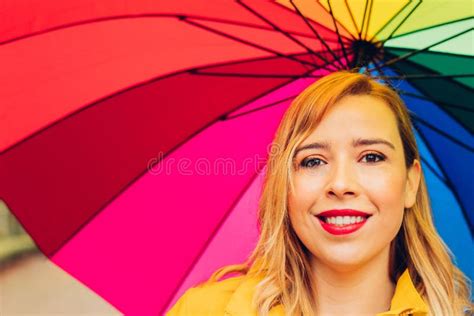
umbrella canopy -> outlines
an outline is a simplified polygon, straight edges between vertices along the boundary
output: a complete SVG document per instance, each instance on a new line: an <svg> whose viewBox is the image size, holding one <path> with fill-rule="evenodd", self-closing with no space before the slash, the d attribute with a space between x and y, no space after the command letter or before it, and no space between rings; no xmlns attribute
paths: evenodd
<svg viewBox="0 0 474 316"><path fill-rule="evenodd" d="M244 261L258 238L256 211L269 145L284 111L299 92L322 76L338 69L360 68L397 88L412 113L438 230L455 255L458 265L472 279L472 258L466 249L472 249L473 210L473 147L473 75L472 40L474 19L469 17L470 1L423 2L401 1L389 4L383 1L349 2L311 1L221 1L210 4L193 1L168 2L144 1L59 2L53 1L5 1L3 7L8 14L0 28L0 101L0 196L35 241L39 249L54 262L126 314L148 315L165 312L188 287L205 278L219 266Z"/></svg>

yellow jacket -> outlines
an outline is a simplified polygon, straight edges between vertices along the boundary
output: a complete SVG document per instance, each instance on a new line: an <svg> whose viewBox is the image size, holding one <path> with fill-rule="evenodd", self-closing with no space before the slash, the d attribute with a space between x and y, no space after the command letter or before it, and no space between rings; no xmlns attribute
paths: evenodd
<svg viewBox="0 0 474 316"><path fill-rule="evenodd" d="M225 280L201 287L192 288L186 291L166 315L169 316L182 316L186 315L193 316L215 315L238 316L257 316L256 310L252 309L251 302L254 289L259 280L256 278L250 278L243 276L229 278ZM374 316L403 316L407 315L420 316L427 316L428 307L416 289L406 269L397 281L394 296L392 297L390 310L386 312L380 313ZM284 310L282 304L271 308L269 316L284 316Z"/></svg>

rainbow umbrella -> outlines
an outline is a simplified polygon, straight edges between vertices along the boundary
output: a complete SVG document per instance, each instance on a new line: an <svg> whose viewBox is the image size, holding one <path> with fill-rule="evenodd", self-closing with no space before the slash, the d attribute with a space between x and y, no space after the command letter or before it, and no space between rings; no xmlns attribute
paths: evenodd
<svg viewBox="0 0 474 316"><path fill-rule="evenodd" d="M163 314L185 290L221 266L244 261L258 239L256 212L270 142L285 110L296 95L321 76L340 69L360 69L397 88L412 112L438 229L452 251L460 268L472 279L472 232L474 219L472 190L473 164L473 101L472 8L471 1L368 1L364 2L296 1L219 1L211 3L194 1L167 2L149 1L9 1L4 1L0 37L0 180L0 197L49 259L127 315Z"/></svg>

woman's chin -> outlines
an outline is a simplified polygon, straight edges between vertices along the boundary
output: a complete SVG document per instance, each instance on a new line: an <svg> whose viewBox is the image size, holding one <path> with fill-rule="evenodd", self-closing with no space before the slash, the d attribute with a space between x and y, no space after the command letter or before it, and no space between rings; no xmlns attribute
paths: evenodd
<svg viewBox="0 0 474 316"><path fill-rule="evenodd" d="M316 260L328 267L334 270L342 272L347 271L352 271L366 264L369 259L367 255L363 254L359 251L355 251L353 247L353 249L340 249L328 252L325 256L319 256Z"/></svg>

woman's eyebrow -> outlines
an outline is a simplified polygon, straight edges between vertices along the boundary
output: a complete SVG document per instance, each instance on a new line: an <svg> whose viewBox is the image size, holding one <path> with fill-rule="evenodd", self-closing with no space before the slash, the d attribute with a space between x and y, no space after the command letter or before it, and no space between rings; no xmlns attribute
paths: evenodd
<svg viewBox="0 0 474 316"><path fill-rule="evenodd" d="M296 156L300 151L312 149L322 149L327 150L330 148L330 144L327 142L314 142L300 147L295 150L294 156Z"/></svg>
<svg viewBox="0 0 474 316"><path fill-rule="evenodd" d="M381 144L385 145L389 147L393 150L395 150L395 146L390 142L387 140L380 138L375 138L365 139L360 138L353 140L353 147L357 147L376 144Z"/></svg>
<svg viewBox="0 0 474 316"><path fill-rule="evenodd" d="M352 143L353 147L358 147L377 144L382 144L387 146L394 150L395 150L395 146L390 142L384 139L380 138L372 138L368 139L358 138L359 139L354 139ZM314 142L303 146L296 149L295 152L294 156L295 156L301 151L311 149L322 149L326 150L330 149L330 144L327 142Z"/></svg>

